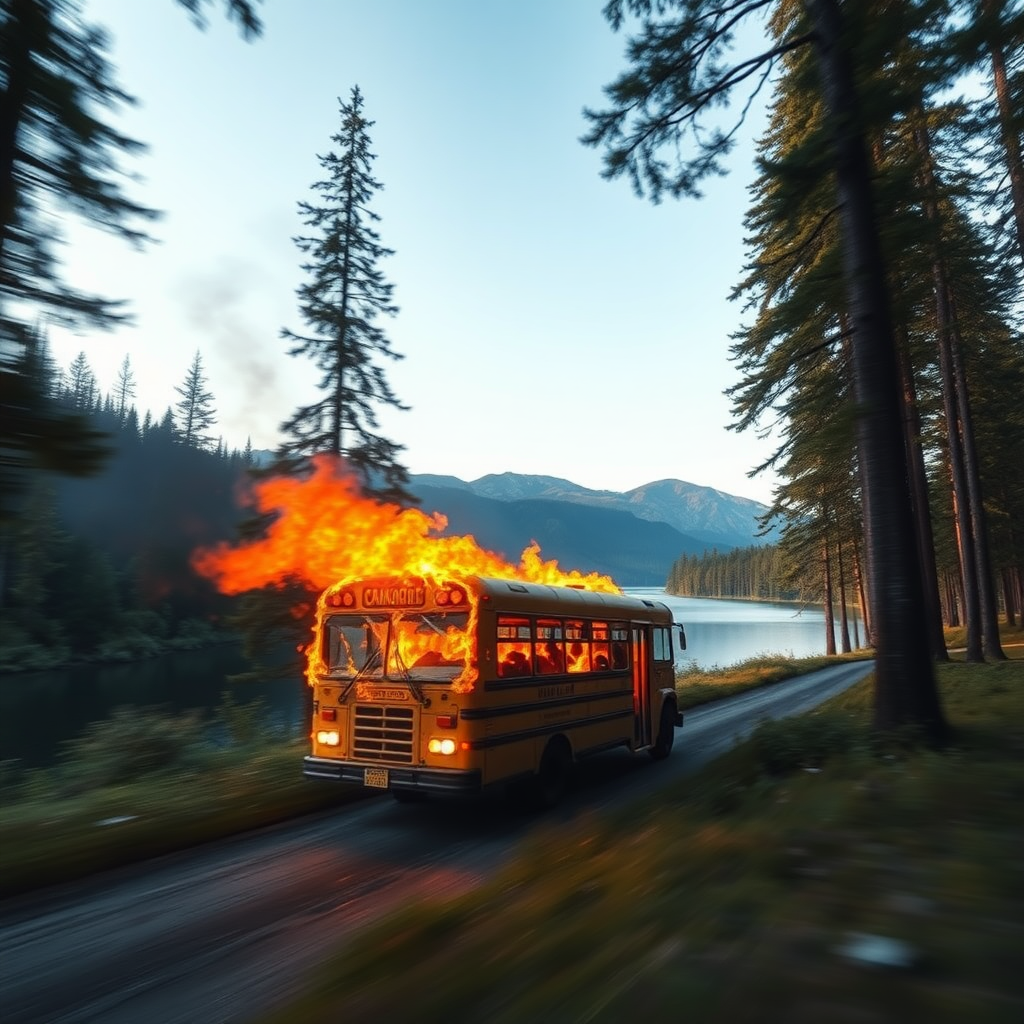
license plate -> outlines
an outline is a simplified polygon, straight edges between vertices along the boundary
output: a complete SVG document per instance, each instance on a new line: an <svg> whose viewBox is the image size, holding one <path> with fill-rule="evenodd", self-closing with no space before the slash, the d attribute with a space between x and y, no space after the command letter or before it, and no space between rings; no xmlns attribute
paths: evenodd
<svg viewBox="0 0 1024 1024"><path fill-rule="evenodd" d="M388 770L379 768L364 768L364 786L373 788L388 789Z"/></svg>

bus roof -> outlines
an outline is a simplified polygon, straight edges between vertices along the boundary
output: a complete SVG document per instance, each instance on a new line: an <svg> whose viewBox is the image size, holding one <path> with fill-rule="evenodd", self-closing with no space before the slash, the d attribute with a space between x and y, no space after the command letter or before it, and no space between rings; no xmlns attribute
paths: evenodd
<svg viewBox="0 0 1024 1024"><path fill-rule="evenodd" d="M661 602L629 595L594 591L581 587L559 586L508 579L481 577L468 577L464 582L481 595L487 595L500 610L515 610L519 608L535 610L538 599L552 603L552 613L570 614L575 613L591 615L603 614L609 617L627 618L642 612L644 618L672 621L672 611Z"/></svg>
<svg viewBox="0 0 1024 1024"><path fill-rule="evenodd" d="M629 595L603 592L575 586L554 585L511 579L454 573L450 575L438 573L425 576L375 574L367 577L347 579L325 589L323 597L342 591L377 589L390 592L387 599L373 602L381 609L422 606L426 593L422 588L434 585L445 587L457 584L463 587L478 600L484 599L499 611L568 616L574 615L615 619L639 618L664 624L672 624L672 611L662 602ZM333 602L321 602L321 612L332 615L346 607L354 607L346 601L342 608ZM404 595L399 598L398 591L418 590L416 598L407 601Z"/></svg>

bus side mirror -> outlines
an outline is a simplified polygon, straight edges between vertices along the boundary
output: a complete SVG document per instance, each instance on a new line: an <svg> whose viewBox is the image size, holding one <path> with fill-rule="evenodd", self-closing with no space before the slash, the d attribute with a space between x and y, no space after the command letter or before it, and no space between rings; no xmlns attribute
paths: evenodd
<svg viewBox="0 0 1024 1024"><path fill-rule="evenodd" d="M680 649L685 651L687 646L684 626L682 624L678 624Z"/></svg>

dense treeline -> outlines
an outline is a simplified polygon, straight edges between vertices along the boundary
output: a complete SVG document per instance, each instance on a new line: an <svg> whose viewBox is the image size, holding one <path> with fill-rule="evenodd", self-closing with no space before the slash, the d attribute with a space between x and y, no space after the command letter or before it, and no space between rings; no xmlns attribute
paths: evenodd
<svg viewBox="0 0 1024 1024"><path fill-rule="evenodd" d="M817 601L821 595L806 587L807 580L793 579L793 571L787 571L782 552L777 545L756 545L721 553L717 549L698 555L682 555L672 566L665 584L667 592L678 596L769 601Z"/></svg>
<svg viewBox="0 0 1024 1024"><path fill-rule="evenodd" d="M224 636L231 602L190 569L190 555L198 546L235 537L239 526L235 489L251 468L251 452L232 451L206 440L205 430L212 422L212 397L206 392L198 354L179 392L183 399L157 422L147 413L141 423L131 398L135 389L127 359L112 392L102 396L84 356L78 356L65 374L50 367L43 344L32 344L33 355L46 370L40 387L53 417L77 415L107 451L99 473L83 478L38 472L20 497L19 514L5 535L0 582L0 669L9 670L40 668L75 660L113 660L149 656L169 647L195 646Z"/></svg>
<svg viewBox="0 0 1024 1024"><path fill-rule="evenodd" d="M86 333L116 327L129 317L126 301L84 291L65 278L59 256L63 217L75 217L138 246L152 242L147 226L160 216L131 194L136 177L121 164L143 146L111 126L110 115L134 100L116 81L105 30L87 22L80 0L0 0L0 409L0 665L26 667L78 657L132 656L168 642L183 642L181 621L222 617L226 600L192 574L188 557L197 545L259 534L266 520L234 521L233 481L247 469L247 457L213 442L214 405L197 351L178 393L182 399L159 422L138 420L127 359L111 394L101 398L83 353L60 379L48 365L42 333L49 322ZM317 158L324 176L312 186L315 200L297 204L306 230L296 241L308 279L296 292L306 333L282 329L290 354L309 357L320 373L318 400L300 407L281 427L286 436L272 470L302 475L313 457L325 453L346 461L367 490L414 503L403 487L409 476L397 458L403 447L380 433L376 410L383 406L404 408L390 387L381 361L399 359L378 320L398 313L378 263L393 253L380 242L371 201L378 189L362 92L354 85L348 103L341 102L334 151ZM301 581L274 579L244 598L236 622L252 659L261 660L268 641L305 630L293 610L310 598ZM249 39L263 29L252 0L227 0L226 13ZM209 0L178 0L202 27Z"/></svg>
<svg viewBox="0 0 1024 1024"><path fill-rule="evenodd" d="M1001 660L999 615L1016 625L1024 602L1024 338L1021 327L1024 262L1024 7L1013 0L843 4L837 0L770 0L725 5L709 0L611 0L606 10L615 28L634 18L628 69L608 88L609 110L588 113L594 129L586 140L605 147L607 176L627 175L640 195L698 196L701 179L722 170L751 98L761 87L772 91L746 218L748 263L734 294L745 310L730 350L740 378L727 392L733 401L733 430L772 428L781 441L766 462L781 478L766 521L781 526L780 564L799 567L826 610L826 641L833 645L832 609L859 604L876 657L876 724L883 729L920 725L936 743L947 738L931 664L946 657L942 624L966 626L968 661ZM682 565L688 581L716 588L725 569L712 556L704 566ZM736 117L720 111L739 98Z"/></svg>

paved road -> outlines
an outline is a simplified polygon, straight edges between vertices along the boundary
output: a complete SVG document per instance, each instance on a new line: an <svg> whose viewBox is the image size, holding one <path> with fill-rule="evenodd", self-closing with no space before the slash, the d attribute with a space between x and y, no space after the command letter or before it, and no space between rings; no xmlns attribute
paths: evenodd
<svg viewBox="0 0 1024 1024"><path fill-rule="evenodd" d="M365 924L403 903L463 893L493 873L538 820L495 799L479 806L437 803L402 807L383 795L349 807L0 904L0 1020L5 1024L179 1024L244 1022L301 991L305 971ZM653 788L673 784L734 744L765 717L777 718L804 711L862 678L873 666L866 662L847 664L688 712L671 759L656 763L622 750L580 764L575 791L544 823L620 805Z"/></svg>

